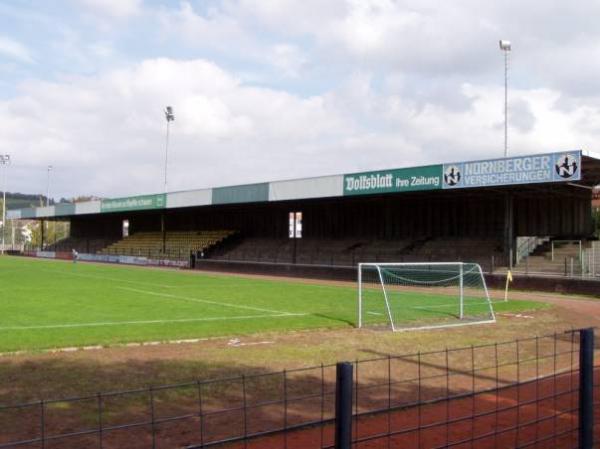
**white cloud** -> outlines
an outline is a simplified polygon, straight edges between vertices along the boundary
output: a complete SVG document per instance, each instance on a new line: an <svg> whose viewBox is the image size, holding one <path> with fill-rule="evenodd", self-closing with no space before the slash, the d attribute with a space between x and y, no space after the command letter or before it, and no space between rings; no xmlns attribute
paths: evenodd
<svg viewBox="0 0 600 449"><path fill-rule="evenodd" d="M116 19L124 19L138 14L141 10L142 0L76 0L84 7L94 14Z"/></svg>
<svg viewBox="0 0 600 449"><path fill-rule="evenodd" d="M3 55L11 59L30 64L34 62L33 58L29 50L26 46L21 43L10 38L4 36L0 36L0 55Z"/></svg>
<svg viewBox="0 0 600 449"><path fill-rule="evenodd" d="M251 61L266 65L275 70L278 76L285 77L298 78L303 68L308 62L308 58L303 49L298 45L283 41L274 43L265 39L253 29L241 10L229 11L231 5L227 4L221 9L213 8L201 15L188 1L182 1L178 9L173 10L161 9L156 14L165 37L172 37L182 40L185 46L196 49L218 51L245 61Z"/></svg>
<svg viewBox="0 0 600 449"><path fill-rule="evenodd" d="M225 49L231 46L230 51L238 51L248 45L249 38L236 18L225 14L217 9L211 9L206 16L197 13L189 2L183 0L177 9L162 9L157 12L158 19L165 33L181 37L188 45L201 48L218 48Z"/></svg>
<svg viewBox="0 0 600 449"><path fill-rule="evenodd" d="M291 77L299 77L301 71L308 61L307 57L301 49L296 46L288 44L278 44L272 47L270 57L272 65L276 67L285 75Z"/></svg>
<svg viewBox="0 0 600 449"><path fill-rule="evenodd" d="M485 71L494 59L498 28L485 14L475 19L476 14L482 9L479 3L474 1L444 2L433 0L333 0L325 2L316 0L299 1L289 0L239 0L226 2L220 10L221 14L236 21L249 29L264 29L290 39L298 38L314 44L313 50L329 63L359 65L380 70L398 69L417 73L463 69L474 71Z"/></svg>
<svg viewBox="0 0 600 449"><path fill-rule="evenodd" d="M98 58L108 58L114 56L114 48L112 44L107 42L96 42L89 45L89 52Z"/></svg>
<svg viewBox="0 0 600 449"><path fill-rule="evenodd" d="M96 76L74 78L55 83L30 81L20 87L22 96L0 103L0 145L13 148L15 168L33 167L33 171L48 164L55 166L55 190L61 194L92 193L108 195L160 190L165 126L162 110L166 104L174 105L176 120L172 127L170 177L170 186L175 189L241 182L285 175L287 170L285 160L298 148L344 129L334 113L328 112L320 98L304 99L276 90L245 86L234 76L205 60L183 61L156 58L123 70L113 71ZM32 189L31 174L20 179L18 189L26 191Z"/></svg>
<svg viewBox="0 0 600 449"><path fill-rule="evenodd" d="M279 90L248 86L231 73L206 60L181 61L161 58L93 76L72 78L57 82L30 81L20 86L21 96L0 103L0 147L12 149L15 174L11 190L32 191L43 187L43 166L53 164L53 190L62 196L81 194L123 195L160 190L163 166L165 123L162 110L168 103L175 108L176 120L172 125L169 174L169 189L185 189L306 176L493 156L501 154L503 89L499 86L463 84L460 89L471 105L458 112L433 103L421 104L405 94L383 94L373 88L373 79L367 74L355 74L344 84L321 95L304 98ZM512 98L524 110L525 118L511 126L510 146L513 153L525 153L577 147L592 148L599 134L600 111L577 106L568 114L553 106L560 95L555 90L513 90Z"/></svg>
<svg viewBox="0 0 600 449"><path fill-rule="evenodd" d="M43 15L39 28L60 23L43 46L26 49L11 37L8 47L0 37L1 70L12 75L1 81L13 91L0 99L0 147L14 150L13 182L23 191L43 190L45 164L55 165L54 185L63 195L86 194L118 195L160 190L165 136L164 105L173 104L177 118L171 131L170 188L181 189L453 160L501 156L503 147L503 59L496 42L500 37L511 39L509 151L514 154L573 148L593 149L600 136L600 29L593 20L600 8L587 1L572 5L556 0L521 2L510 0L503 2L413 0L231 0L163 2L79 0L81 14L59 16Z"/></svg>

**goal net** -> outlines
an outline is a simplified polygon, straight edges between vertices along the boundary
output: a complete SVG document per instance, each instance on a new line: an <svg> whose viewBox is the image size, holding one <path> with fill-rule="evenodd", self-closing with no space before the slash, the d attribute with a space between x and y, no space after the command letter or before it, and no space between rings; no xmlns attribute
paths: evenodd
<svg viewBox="0 0 600 449"><path fill-rule="evenodd" d="M358 267L358 326L388 326L394 331L428 329L495 322L495 316L481 267L474 263L449 262L445 263L361 263Z"/></svg>

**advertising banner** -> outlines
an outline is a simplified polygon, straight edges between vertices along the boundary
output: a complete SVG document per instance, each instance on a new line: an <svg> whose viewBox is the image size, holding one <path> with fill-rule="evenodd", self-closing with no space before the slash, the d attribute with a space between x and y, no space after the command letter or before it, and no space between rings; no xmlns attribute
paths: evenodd
<svg viewBox="0 0 600 449"><path fill-rule="evenodd" d="M88 253L79 253L78 260L85 261L98 262L115 263L119 263L119 256L115 255L90 254Z"/></svg>
<svg viewBox="0 0 600 449"><path fill-rule="evenodd" d="M72 260L73 258L73 253L70 251L58 251L55 253L55 257L56 259L65 260Z"/></svg>
<svg viewBox="0 0 600 449"><path fill-rule="evenodd" d="M79 253L79 260L86 261L95 262L116 263L120 264L137 265L169 266L176 267L186 267L189 263L186 261L166 260L160 259L149 259L145 257L118 255L107 255L95 254Z"/></svg>
<svg viewBox="0 0 600 449"><path fill-rule="evenodd" d="M118 198L114 199L102 200L101 207L101 212L109 212L132 211L138 210L161 209L166 207L166 194L158 194L154 195L147 195L124 198Z"/></svg>
<svg viewBox="0 0 600 449"><path fill-rule="evenodd" d="M573 151L488 160L443 164L443 188L446 189L527 184L572 181L581 180L581 150Z"/></svg>
<svg viewBox="0 0 600 449"><path fill-rule="evenodd" d="M442 165L434 165L422 167L397 169L344 175L344 195L357 195L400 192L430 190L440 189L442 182L441 178L442 170Z"/></svg>
<svg viewBox="0 0 600 449"><path fill-rule="evenodd" d="M149 264L149 260L145 257L132 256L120 255L107 255L97 254L79 253L78 259L84 261L98 262L127 264L134 265L145 265Z"/></svg>
<svg viewBox="0 0 600 449"><path fill-rule="evenodd" d="M56 253L53 251L37 251L36 253L36 257L41 258L48 258L52 259L56 258Z"/></svg>
<svg viewBox="0 0 600 449"><path fill-rule="evenodd" d="M288 234L290 239L298 239L302 238L302 212L289 212L289 232Z"/></svg>
<svg viewBox="0 0 600 449"><path fill-rule="evenodd" d="M170 267L183 268L188 266L190 262L186 261L177 260L161 259L148 259L147 265L160 266L166 266Z"/></svg>
<svg viewBox="0 0 600 449"><path fill-rule="evenodd" d="M128 256L122 255L120 256L119 257L119 263L134 265L147 265L149 260L145 257L133 256Z"/></svg>

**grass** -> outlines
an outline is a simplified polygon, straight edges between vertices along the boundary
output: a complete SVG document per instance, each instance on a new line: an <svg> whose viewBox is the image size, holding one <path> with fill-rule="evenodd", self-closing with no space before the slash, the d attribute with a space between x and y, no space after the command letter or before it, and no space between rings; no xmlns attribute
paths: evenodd
<svg viewBox="0 0 600 449"><path fill-rule="evenodd" d="M246 335L261 332L273 332L321 328L349 328L356 324L356 288L352 286L317 285L285 280L272 280L233 276L213 275L134 267L88 264L9 257L0 257L0 284L2 291L0 306L0 352L94 345L110 345L119 343ZM402 307L395 310L396 319L414 322L441 319L448 316L448 294L426 294L415 291L403 293ZM537 302L511 301L493 305L498 312L517 312L545 307ZM382 322L386 316L374 314L371 320ZM441 307L421 307L438 303ZM371 298L378 293L372 290Z"/></svg>

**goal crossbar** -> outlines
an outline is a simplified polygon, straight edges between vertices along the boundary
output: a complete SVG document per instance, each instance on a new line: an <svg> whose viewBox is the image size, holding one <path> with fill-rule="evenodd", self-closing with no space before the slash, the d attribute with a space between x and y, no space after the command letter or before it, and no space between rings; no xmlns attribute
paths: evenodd
<svg viewBox="0 0 600 449"><path fill-rule="evenodd" d="M358 328L368 325L365 313L386 317L389 325L393 331L421 330L489 323L494 323L496 319L484 276L480 265L474 263L454 262L376 263L372 261L358 264ZM369 311L369 308L380 310L380 312ZM422 299L425 305L418 305ZM375 320L381 325L381 318ZM365 302L369 302L369 306L365 307ZM457 312L452 314L451 308ZM420 315L415 310L422 311Z"/></svg>

